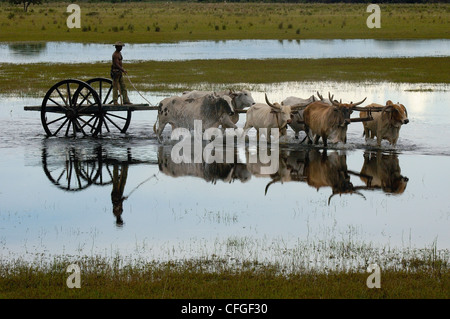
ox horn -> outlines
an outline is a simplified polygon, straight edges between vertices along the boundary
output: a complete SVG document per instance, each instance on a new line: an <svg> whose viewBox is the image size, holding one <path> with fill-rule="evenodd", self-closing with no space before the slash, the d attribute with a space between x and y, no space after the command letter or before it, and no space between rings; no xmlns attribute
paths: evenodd
<svg viewBox="0 0 450 319"><path fill-rule="evenodd" d="M321 100L323 101L324 100L322 95L317 91L317 95L320 99Z"/></svg>
<svg viewBox="0 0 450 319"><path fill-rule="evenodd" d="M336 101L333 100L334 96L335 95L331 96L330 97L330 92L328 92L328 96L330 101L332 104L332 105L336 106L340 106L340 104Z"/></svg>
<svg viewBox="0 0 450 319"><path fill-rule="evenodd" d="M351 191L350 194L355 194L359 195L365 199L366 201L366 197L363 194L358 191ZM341 195L343 193L334 193L331 195L330 196L328 200L328 205L330 205L331 198L335 195L337 194Z"/></svg>
<svg viewBox="0 0 450 319"><path fill-rule="evenodd" d="M280 108L270 102L268 99L267 94L265 94L265 100L268 105L273 108L279 109Z"/></svg>
<svg viewBox="0 0 450 319"><path fill-rule="evenodd" d="M366 96L364 99L359 102L355 103L351 103L352 107L358 106L359 105L363 103L367 98Z"/></svg>

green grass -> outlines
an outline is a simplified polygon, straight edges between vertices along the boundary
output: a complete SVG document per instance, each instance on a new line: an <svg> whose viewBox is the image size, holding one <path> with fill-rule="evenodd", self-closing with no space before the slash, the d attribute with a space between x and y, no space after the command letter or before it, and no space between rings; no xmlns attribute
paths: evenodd
<svg viewBox="0 0 450 319"><path fill-rule="evenodd" d="M239 266L229 266L225 260L214 258L208 258L196 260L185 260L181 262L127 262L117 257L111 260L98 257L86 257L76 262L81 267L81 289L68 289L66 281L70 274L66 272L66 267L74 261L70 258L58 258L48 263L27 263L19 260L0 263L0 298L152 298L156 299L165 298L213 299L220 298L262 298L275 299L308 298L372 298L379 299L402 298L448 298L450 293L450 275L447 257L437 257L430 252L429 257L404 259L398 269L391 267L381 268L381 289L369 289L365 283L370 274L363 269L357 270L320 272L314 271L298 271L283 273L277 265L264 265L257 262L245 262Z"/></svg>
<svg viewBox="0 0 450 319"><path fill-rule="evenodd" d="M178 92L185 90L196 89L205 85L215 88L221 87L225 88L240 83L260 84L293 81L345 81L354 82L379 81L419 83L450 83L450 74L441 71L450 64L450 57L416 58L388 58L384 59L370 58L340 59L320 59L316 60L302 59L248 60L203 60L164 62L152 61L133 63L126 63L126 52L124 52L124 66L128 70L133 83L139 91ZM85 80L95 77L109 77L110 63L84 64L40 64L4 64L0 66L0 91L9 94L16 94L42 96L55 83L66 78L74 78ZM126 82L130 90L135 90L127 80Z"/></svg>
<svg viewBox="0 0 450 319"><path fill-rule="evenodd" d="M81 29L68 29L66 22L69 15L66 11L69 2L31 6L28 12L24 12L20 6L12 6L7 3L0 4L0 41L50 41L93 42L112 43L118 40L129 43L167 42L185 40L269 39L352 39L356 38L389 39L423 39L450 38L450 4L381 4L381 29L367 29L366 21L370 14L366 12L367 4L328 4L218 3L191 3L187 2L135 3L81 3Z"/></svg>

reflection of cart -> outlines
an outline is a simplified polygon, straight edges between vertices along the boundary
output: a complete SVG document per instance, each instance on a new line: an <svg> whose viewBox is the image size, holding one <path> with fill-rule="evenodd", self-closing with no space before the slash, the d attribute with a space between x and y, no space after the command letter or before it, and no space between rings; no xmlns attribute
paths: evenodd
<svg viewBox="0 0 450 319"><path fill-rule="evenodd" d="M42 125L45 131L48 136L95 136L106 132L117 131L123 133L127 132L131 119L131 115L133 111L149 110L154 110L158 108L144 104L118 105L112 105L112 80L104 78L94 78L85 82L77 79L68 79L58 82L49 89L44 98L41 106L25 106L23 110L30 111L40 111Z"/></svg>
<svg viewBox="0 0 450 319"><path fill-rule="evenodd" d="M45 147L42 151L42 167L47 177L55 186L66 191L78 191L83 190L92 185L104 186L113 184L114 174L114 168L119 167L119 171L132 164L157 164L157 161L140 161L132 158L129 148L126 155L118 156L112 156L108 155L105 149L100 146L90 151L80 147L65 147L61 150L51 150Z"/></svg>

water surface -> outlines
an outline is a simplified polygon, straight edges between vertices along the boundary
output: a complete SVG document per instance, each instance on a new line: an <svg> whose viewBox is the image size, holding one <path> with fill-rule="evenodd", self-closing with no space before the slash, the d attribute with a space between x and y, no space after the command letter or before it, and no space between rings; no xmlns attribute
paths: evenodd
<svg viewBox="0 0 450 319"><path fill-rule="evenodd" d="M310 58L314 59L327 58L361 58L365 57L382 58L417 57L446 56L450 55L449 39L425 40L388 40L356 39L352 40L239 40L213 41L185 41L174 43L148 44L126 44L123 50L123 55L127 61L162 61L208 59L259 59ZM44 42L42 43L0 43L0 63L91 63L110 60L114 47L109 44L88 44L65 42Z"/></svg>
<svg viewBox="0 0 450 319"><path fill-rule="evenodd" d="M351 267L363 270L368 261L385 263L387 246L400 258L403 252L436 244L438 249L450 249L449 223L450 209L448 195L450 140L445 133L450 124L449 85L369 83L356 86L350 83L317 82L303 83L292 82L251 87L256 102L263 102L265 92L273 102L291 95L307 97L318 90L324 94L329 91L344 100L357 100L366 96L368 100L381 103L387 99L398 100L408 108L410 123L402 128L397 148L384 144L379 150L374 143L365 144L360 123L350 124L347 145L332 145L326 153L322 148L299 146L291 130L286 141L280 145L279 170L273 175L259 174L258 163L249 163L249 153L258 153L258 149L232 148L236 161L225 164L193 164L175 165L170 156L174 142L159 145L152 130L156 112L135 112L127 135L108 135L97 139L46 138L40 123L38 112L23 112L23 105L40 105L40 99L7 97L0 97L0 120L3 130L0 140L0 229L0 257L6 259L21 257L30 260L62 254L73 256L126 256L160 260L178 260L194 257L217 256L234 261L255 260L316 268ZM341 172L341 187L314 184L314 177L323 176L333 179L336 171ZM352 248L352 254L331 258L330 251L343 246ZM163 93L152 93L146 97L155 104L164 97ZM246 120L243 115L238 124L241 128ZM140 97L132 94L134 101ZM164 133L167 139L170 129Z"/></svg>

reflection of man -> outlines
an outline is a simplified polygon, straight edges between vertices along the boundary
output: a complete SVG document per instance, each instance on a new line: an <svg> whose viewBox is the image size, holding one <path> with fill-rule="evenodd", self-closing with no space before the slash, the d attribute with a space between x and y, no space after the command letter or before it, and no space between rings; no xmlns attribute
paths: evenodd
<svg viewBox="0 0 450 319"><path fill-rule="evenodd" d="M121 53L122 47L125 45L119 41L115 43L115 51L112 56L111 75L113 82L113 101L114 105L118 105L118 91L120 90L121 95L123 99L123 103L126 105L131 103L129 100L126 87L123 78L122 73L127 74L127 71L123 68L122 63L123 58Z"/></svg>
<svg viewBox="0 0 450 319"><path fill-rule="evenodd" d="M125 186L127 178L128 168L128 164L122 164L121 169L119 174L119 168L118 164L114 164L113 171L113 179L112 177L113 188L111 193L111 197L113 206L113 213L116 217L116 226L123 226L123 221L121 217L123 210L123 201L129 197L123 196Z"/></svg>

